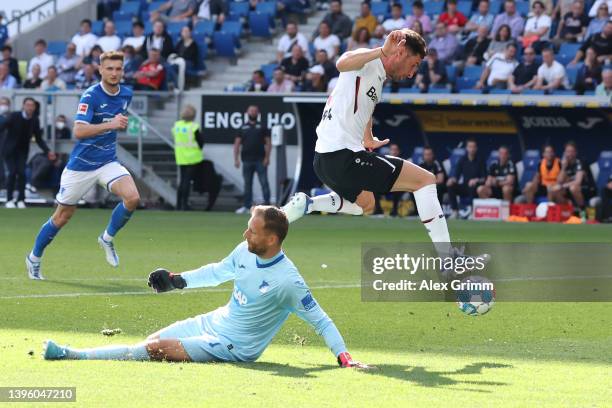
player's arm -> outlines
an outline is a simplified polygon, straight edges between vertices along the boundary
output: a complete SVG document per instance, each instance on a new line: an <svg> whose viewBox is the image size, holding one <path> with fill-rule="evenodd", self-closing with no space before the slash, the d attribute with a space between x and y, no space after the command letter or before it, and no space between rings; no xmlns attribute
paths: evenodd
<svg viewBox="0 0 612 408"><path fill-rule="evenodd" d="M372 116L366 125L364 132L362 143L364 147L370 151L376 149L385 145L389 143L389 139L380 140L373 136L372 126L373 128L372 120Z"/></svg>
<svg viewBox="0 0 612 408"><path fill-rule="evenodd" d="M114 130L121 130L126 128L128 123L128 117L122 114L117 114L112 120L98 124L93 124L80 121L74 121L73 132L74 136L78 139L84 139L96 136L103 133Z"/></svg>
<svg viewBox="0 0 612 408"><path fill-rule="evenodd" d="M165 292L176 289L207 287L217 286L222 283L232 280L235 276L236 256L238 247L220 262L205 265L197 269L180 273L173 273L166 269L160 268L150 273L148 280L148 286L157 292Z"/></svg>
<svg viewBox="0 0 612 408"><path fill-rule="evenodd" d="M395 54L404 46L406 41L403 34L400 30L395 30L388 35L383 46L372 49L366 49L364 48L346 52L339 58L336 64L336 68L341 72L360 70L366 63L385 56L387 57Z"/></svg>

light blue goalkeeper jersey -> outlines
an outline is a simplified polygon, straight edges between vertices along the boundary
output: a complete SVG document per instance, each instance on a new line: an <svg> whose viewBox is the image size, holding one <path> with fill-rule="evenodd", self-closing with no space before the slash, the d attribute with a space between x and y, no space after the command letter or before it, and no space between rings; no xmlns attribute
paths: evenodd
<svg viewBox="0 0 612 408"><path fill-rule="evenodd" d="M215 286L230 280L234 281L233 293L227 305L201 316L202 329L206 332L218 337L225 349L238 361L254 361L260 356L291 313L295 313L299 317L312 325L318 334L323 336L327 345L336 356L346 350L343 339L335 325L314 298L292 261L288 259L282 251L272 259L264 260L248 251L246 240L240 244L221 262L203 266L199 269L182 273L188 288L207 287Z"/></svg>

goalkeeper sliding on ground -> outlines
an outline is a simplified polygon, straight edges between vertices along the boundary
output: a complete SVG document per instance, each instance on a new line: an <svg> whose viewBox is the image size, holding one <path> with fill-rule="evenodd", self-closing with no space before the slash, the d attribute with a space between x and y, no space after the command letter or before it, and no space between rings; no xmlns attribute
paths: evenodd
<svg viewBox="0 0 612 408"><path fill-rule="evenodd" d="M234 281L233 293L228 304L208 313L177 322L151 335L143 342L134 346L117 345L86 349L76 349L58 345L50 340L45 343L44 358L48 360L66 359L89 360L158 360L192 362L226 361L251 362L258 359L291 313L295 314L313 326L318 334L322 336L342 367L370 368L370 366L353 361L336 326L316 301L294 264L283 253L281 245L288 232L288 221L283 211L272 206L259 206L254 208L244 235L245 241L240 244L223 261L179 274L174 274L164 269L158 269L149 275L148 285L158 293L178 289L216 286L230 280Z"/></svg>

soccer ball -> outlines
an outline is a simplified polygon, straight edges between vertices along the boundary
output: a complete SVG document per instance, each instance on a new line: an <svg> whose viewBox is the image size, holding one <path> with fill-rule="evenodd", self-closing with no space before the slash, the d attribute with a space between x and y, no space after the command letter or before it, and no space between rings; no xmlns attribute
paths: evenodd
<svg viewBox="0 0 612 408"><path fill-rule="evenodd" d="M486 288L487 285L491 287L494 285L487 278L479 276L470 276L465 278L460 282L460 286L456 292L457 304L461 311L470 316L477 316L485 314L492 308L495 302L495 288Z"/></svg>

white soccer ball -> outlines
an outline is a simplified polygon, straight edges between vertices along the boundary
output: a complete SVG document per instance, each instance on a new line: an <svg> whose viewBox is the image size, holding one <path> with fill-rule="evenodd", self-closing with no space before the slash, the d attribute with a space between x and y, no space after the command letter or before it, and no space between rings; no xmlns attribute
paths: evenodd
<svg viewBox="0 0 612 408"><path fill-rule="evenodd" d="M461 287L455 292L457 300L457 304L461 311L470 316L478 316L488 313L495 303L495 289L491 281L484 277L480 276L470 276L465 278L461 282Z"/></svg>
<svg viewBox="0 0 612 408"><path fill-rule="evenodd" d="M537 218L545 218L547 215L549 204L548 202L542 202L536 207L535 214Z"/></svg>

